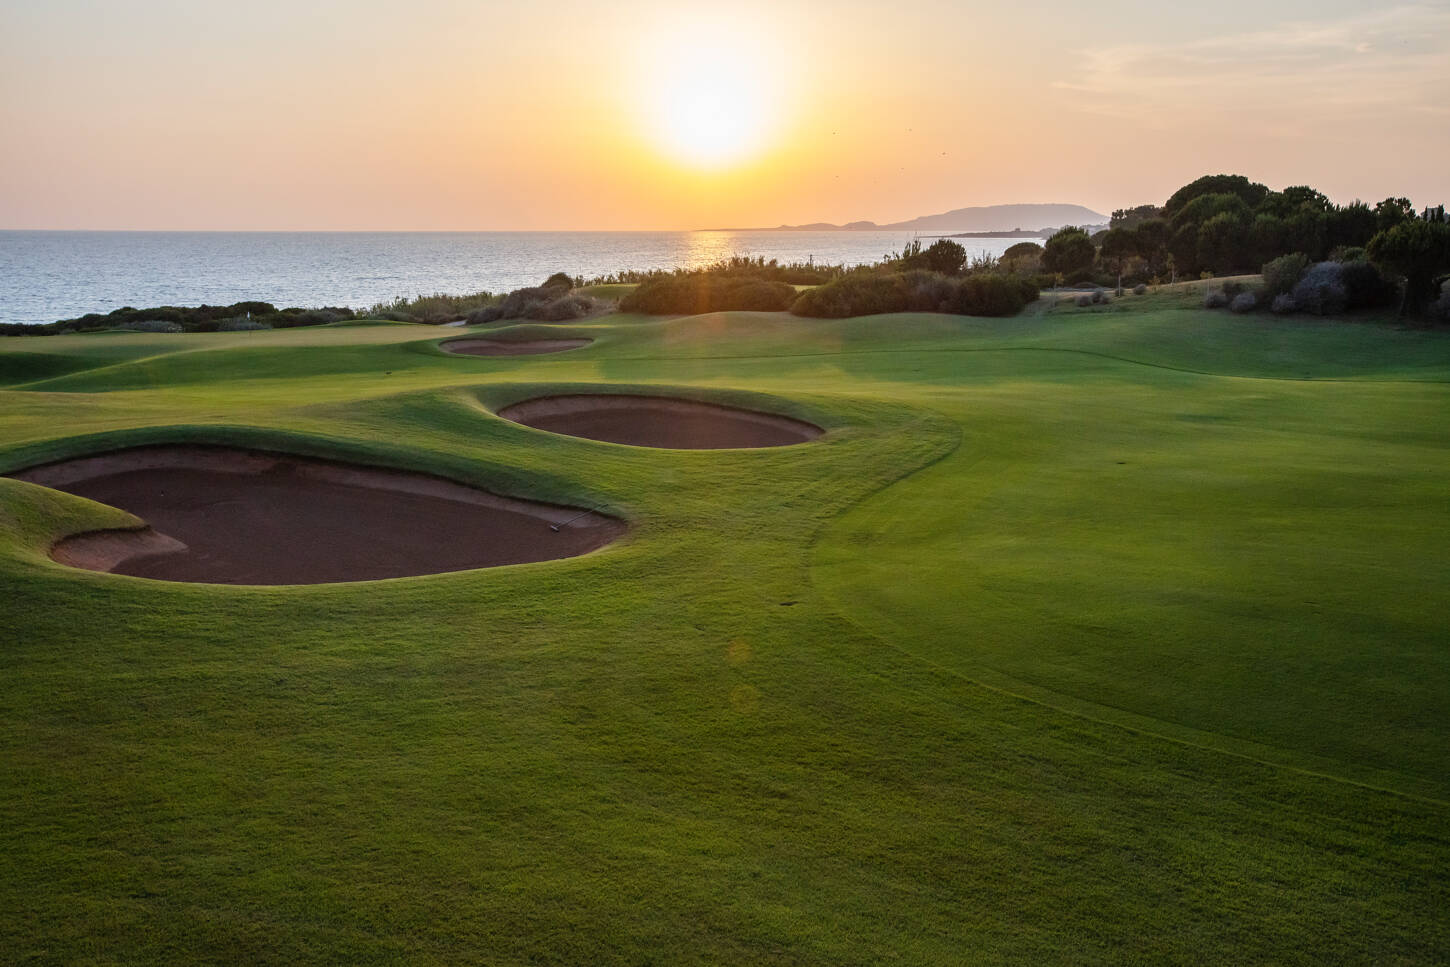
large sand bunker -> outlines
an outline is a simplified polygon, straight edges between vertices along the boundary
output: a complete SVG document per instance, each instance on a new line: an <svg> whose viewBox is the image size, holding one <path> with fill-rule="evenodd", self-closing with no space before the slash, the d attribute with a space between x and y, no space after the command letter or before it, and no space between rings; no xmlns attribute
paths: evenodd
<svg viewBox="0 0 1450 967"><path fill-rule="evenodd" d="M53 559L72 566L169 581L267 585L329 583L400 577L571 557L597 549L619 537L627 527L621 520L590 511L504 497L450 481L426 475L245 450L196 446L148 446L43 465L10 476L119 507L148 523L144 531L98 531L65 538L52 549Z"/></svg>
<svg viewBox="0 0 1450 967"><path fill-rule="evenodd" d="M586 338L520 339L475 337L449 340L439 344L444 351L456 354L482 356L536 355L562 352L589 345L594 340Z"/></svg>
<svg viewBox="0 0 1450 967"><path fill-rule="evenodd" d="M670 397L634 395L582 395L539 396L498 410L499 417L546 431L616 443L647 447L689 449L756 448L797 444L816 438L824 432L820 427L793 418L751 410Z"/></svg>

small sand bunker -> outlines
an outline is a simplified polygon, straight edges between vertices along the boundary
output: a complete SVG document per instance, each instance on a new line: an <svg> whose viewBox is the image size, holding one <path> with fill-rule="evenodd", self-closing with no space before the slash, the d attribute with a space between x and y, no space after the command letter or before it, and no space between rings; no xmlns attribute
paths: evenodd
<svg viewBox="0 0 1450 967"><path fill-rule="evenodd" d="M10 476L122 508L147 522L145 529L96 531L65 538L52 549L52 559L71 566L161 580L254 585L310 584L384 579L572 557L592 551L618 538L627 529L623 521L590 511L504 497L433 476L253 451L203 446L152 446L59 462L16 472Z"/></svg>
<svg viewBox="0 0 1450 967"><path fill-rule="evenodd" d="M556 433L635 446L684 449L759 448L797 444L819 437L824 431L813 424L780 415L677 398L636 395L563 395L534 398L498 410L498 415L513 422Z"/></svg>
<svg viewBox="0 0 1450 967"><path fill-rule="evenodd" d="M562 352L589 345L594 340L586 338L519 339L475 337L449 340L439 345L444 351L456 354L479 356L501 356L546 354Z"/></svg>

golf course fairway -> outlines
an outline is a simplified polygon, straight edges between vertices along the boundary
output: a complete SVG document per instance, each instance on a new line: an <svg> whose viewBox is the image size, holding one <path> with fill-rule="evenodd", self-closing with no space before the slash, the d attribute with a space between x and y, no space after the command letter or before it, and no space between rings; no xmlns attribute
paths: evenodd
<svg viewBox="0 0 1450 967"><path fill-rule="evenodd" d="M49 555L63 537L142 524L122 510L0 475L0 959L15 963L981 964L1004 963L1435 963L1450 959L1450 499L1450 334L1400 328L1392 318L1233 317L1167 291L1088 308L1035 306L1016 319L907 314L830 321L751 311L662 319L615 314L568 325L577 347L547 355L464 356L439 348L450 337L508 338L508 325L477 332L398 324L214 334L108 333L0 342L0 473L145 445L233 447L430 475L502 496L607 516L628 524L617 540L574 558L374 581L267 586L182 583L67 568ZM599 394L682 399L783 417L824 431L799 445L713 450L620 445L534 429L497 416L523 400Z"/></svg>

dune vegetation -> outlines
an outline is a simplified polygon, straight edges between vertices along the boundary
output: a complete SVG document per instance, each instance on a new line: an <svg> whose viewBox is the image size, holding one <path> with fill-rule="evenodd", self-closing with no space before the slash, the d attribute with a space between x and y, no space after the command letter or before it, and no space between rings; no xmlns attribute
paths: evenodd
<svg viewBox="0 0 1450 967"><path fill-rule="evenodd" d="M627 536L582 558L373 582L263 587L174 583L75 570L47 558L58 537L136 522L117 509L0 476L0 616L7 644L0 686L0 946L14 962L931 963L1429 963L1450 957L1450 662L1437 603L1450 576L1450 427L1450 334L1398 325L1391 307L1329 319L1205 311L1201 282L1091 304L1040 302L1015 319L905 313L833 320L749 311L666 318L619 314L551 326L491 326L489 335L593 340L556 355L468 357L439 350L444 334L401 324L241 332L66 335L0 346L0 472L140 443L219 443L424 472L503 494L603 512L630 521ZM526 398L587 393L663 394L788 415L827 431L795 447L701 451L629 447L530 429L495 414Z"/></svg>

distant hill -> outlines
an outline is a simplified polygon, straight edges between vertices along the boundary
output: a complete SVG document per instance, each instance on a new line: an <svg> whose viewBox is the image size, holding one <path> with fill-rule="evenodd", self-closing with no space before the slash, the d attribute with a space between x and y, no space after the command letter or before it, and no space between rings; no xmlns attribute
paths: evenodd
<svg viewBox="0 0 1450 967"><path fill-rule="evenodd" d="M1062 204L1012 204L962 208L938 214L922 216L908 221L880 225L869 221L857 221L842 225L827 223L814 223L803 225L780 225L773 229L753 229L766 231L899 230L938 233L973 233L1022 231L1032 233L1047 229L1055 229L1067 225L1092 226L1107 225L1109 217L1080 205Z"/></svg>

